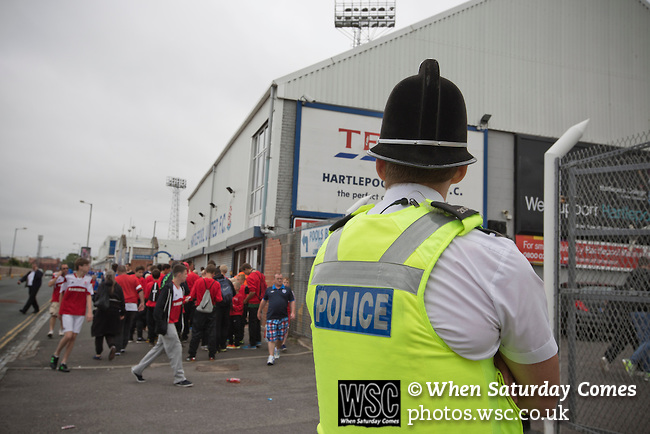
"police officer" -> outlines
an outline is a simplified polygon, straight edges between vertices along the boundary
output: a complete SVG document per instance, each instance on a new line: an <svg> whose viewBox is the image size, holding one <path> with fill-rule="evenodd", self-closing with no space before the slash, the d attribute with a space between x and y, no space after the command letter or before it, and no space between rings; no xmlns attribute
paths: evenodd
<svg viewBox="0 0 650 434"><path fill-rule="evenodd" d="M440 76L437 61L428 58L421 65L418 74L398 82L387 100L378 144L367 152L376 158L376 171L387 187L384 199L374 206L366 205L335 224L315 260L306 300L312 320L312 334L320 417L319 432L329 433L342 426L351 431L369 426L382 427L381 432L407 428L416 432L522 432L517 409L550 409L556 406L557 398L522 389L516 398L499 393L504 385L556 385L559 381L557 347L549 327L543 283L511 240L481 230L482 216L470 209L444 203L450 186L464 179L468 165L477 161L468 151L466 109L461 91L450 81ZM489 408L497 412L482 422L477 412Z"/></svg>

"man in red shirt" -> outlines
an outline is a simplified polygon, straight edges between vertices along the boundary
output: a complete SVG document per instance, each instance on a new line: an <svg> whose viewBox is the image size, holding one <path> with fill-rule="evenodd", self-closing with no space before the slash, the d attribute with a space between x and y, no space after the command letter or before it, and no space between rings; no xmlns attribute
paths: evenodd
<svg viewBox="0 0 650 434"><path fill-rule="evenodd" d="M188 339L190 330L193 328L193 319L196 307L194 301L191 300L184 305L184 318L183 331L181 337L181 342L186 342ZM193 270L194 268L192 260L188 260L182 263L188 270L188 275L185 284L185 295L189 295L191 289L195 283L200 277ZM197 305L200 301L202 300L198 300Z"/></svg>
<svg viewBox="0 0 650 434"><path fill-rule="evenodd" d="M82 327L84 318L89 322L93 321L92 301L93 289L92 276L87 274L90 268L90 264L88 260L83 258L78 258L75 262L75 273L66 275L60 289L60 313L64 330L64 335L50 359L50 368L57 369L60 354L65 349L61 362L58 368L60 372L70 372L67 366L67 360L74 346L76 338Z"/></svg>
<svg viewBox="0 0 650 434"><path fill-rule="evenodd" d="M122 333L121 342L118 338L115 344L121 345L120 354L124 352L127 346L130 335L131 327L138 312L144 310L144 298L143 289L136 275L134 274L127 274L127 268L123 265L119 265L117 269L117 274L115 281L123 290L125 302L125 317L122 323Z"/></svg>
<svg viewBox="0 0 650 434"><path fill-rule="evenodd" d="M261 272L254 270L250 264L246 263L242 265L246 280L246 285L249 291L243 304L248 304L249 324L249 347L257 347L261 346L261 336L260 321L257 315L259 305L267 288L265 277Z"/></svg>
<svg viewBox="0 0 650 434"><path fill-rule="evenodd" d="M195 272L193 262L192 260L187 260L185 263L188 269L187 284L190 289L193 287L197 280L199 280L201 276L200 276Z"/></svg>
<svg viewBox="0 0 650 434"><path fill-rule="evenodd" d="M222 301L221 285L214 280L214 276L217 271L216 266L210 264L205 268L206 277L198 279L191 288L190 299L193 300L196 306L200 305L206 291L208 289L211 297L211 303L212 311L208 313L197 310L194 313L192 323L192 337L190 343L187 361L195 361L197 349L201 340L205 335L207 338L209 353L209 359L214 360L217 350L217 339L215 321L215 304Z"/></svg>
<svg viewBox="0 0 650 434"><path fill-rule="evenodd" d="M173 267L173 278L163 287L155 307L154 314L156 325L156 330L159 334L157 343L142 359L139 364L130 369L139 383L146 382L142 375L143 372L164 350L170 360L170 364L174 373L174 384L181 387L190 387L194 384L185 378L182 362L182 346L176 328L175 323L182 320L182 309L184 301L189 298L184 296L181 284L185 282L187 277L187 270L184 265L180 264Z"/></svg>
<svg viewBox="0 0 650 434"><path fill-rule="evenodd" d="M133 340L133 335L136 330L137 332L137 342L139 343L144 342L143 333L144 329L146 326L146 308L137 312L136 316L132 324L129 335L130 339L128 340ZM135 274L142 289L144 292L145 284L145 279L144 275L145 271L145 266L137 266L135 270Z"/></svg>
<svg viewBox="0 0 650 434"><path fill-rule="evenodd" d="M161 273L158 268L154 268L152 272L149 276L152 277L144 284L145 312L146 312L148 337L147 340L150 344L154 344L157 337L153 315L153 313L158 297L160 293Z"/></svg>

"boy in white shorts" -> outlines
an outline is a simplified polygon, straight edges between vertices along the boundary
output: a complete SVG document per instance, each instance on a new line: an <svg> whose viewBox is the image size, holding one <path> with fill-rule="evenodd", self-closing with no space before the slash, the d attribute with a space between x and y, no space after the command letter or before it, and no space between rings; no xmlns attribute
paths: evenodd
<svg viewBox="0 0 650 434"><path fill-rule="evenodd" d="M84 318L89 322L93 320L92 305L92 299L93 291L92 276L87 275L90 267L89 260L82 258L78 258L74 263L75 272L65 276L65 281L62 283L60 291L60 305L59 312L63 326L64 335L50 359L50 367L56 371L61 352L65 349L61 362L57 369L61 372L69 372L67 365L67 360L73 348L77 336L80 331L83 324Z"/></svg>

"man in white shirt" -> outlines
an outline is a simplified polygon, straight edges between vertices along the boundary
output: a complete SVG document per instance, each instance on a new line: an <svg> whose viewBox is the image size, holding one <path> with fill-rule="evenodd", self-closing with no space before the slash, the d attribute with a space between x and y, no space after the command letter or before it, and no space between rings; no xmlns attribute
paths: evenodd
<svg viewBox="0 0 650 434"><path fill-rule="evenodd" d="M39 270L38 265L35 261L32 265L32 270L23 276L17 283L20 284L23 282L26 282L26 287L28 288L29 294L28 300L24 306L20 311L21 313L26 314L29 307L33 307L35 314L39 312L39 306L36 297L42 283L42 279L43 273Z"/></svg>
<svg viewBox="0 0 650 434"><path fill-rule="evenodd" d="M524 257L508 238L491 236L476 229L464 236L456 237L442 254L431 273L424 296L426 310L434 330L453 351L465 358L475 361L495 355L502 371L509 369L518 384L542 384L546 380L556 385L560 379L556 345L548 322L546 300L542 282ZM407 113L396 108L410 99L401 97L396 86L397 97L388 100L379 142L368 153L376 158L377 173L385 183L387 190L383 200L368 212L374 214L394 212L425 200L444 202L451 185L459 183L466 175L468 166L477 160L468 152L466 142L463 147L444 139L455 134L466 136L466 120L460 122L456 131L442 132L445 128L449 129L460 110L439 111L436 125L428 126L418 125L420 136L430 133L448 136L435 140L416 140L411 144L399 139L410 126L405 125ZM520 398L517 403L522 408L555 407L555 399L531 396ZM394 204L402 198L408 199L405 203ZM427 108L422 108L420 113L425 117ZM426 128L438 128L434 132Z"/></svg>

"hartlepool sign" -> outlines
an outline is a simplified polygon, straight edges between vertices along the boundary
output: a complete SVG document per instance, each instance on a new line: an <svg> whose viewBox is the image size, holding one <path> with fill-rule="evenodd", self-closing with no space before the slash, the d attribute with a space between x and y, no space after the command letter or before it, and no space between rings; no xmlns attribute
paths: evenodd
<svg viewBox="0 0 650 434"><path fill-rule="evenodd" d="M328 218L345 214L347 209L360 199L370 195L370 203L376 203L383 199L385 187L375 170L375 159L367 154L367 150L377 144L381 127L382 113L372 111L322 104L298 102L297 111L292 212L294 216ZM469 130L468 135L468 150L479 160L472 167L463 181L450 189L448 199L450 203L484 211L484 132Z"/></svg>

